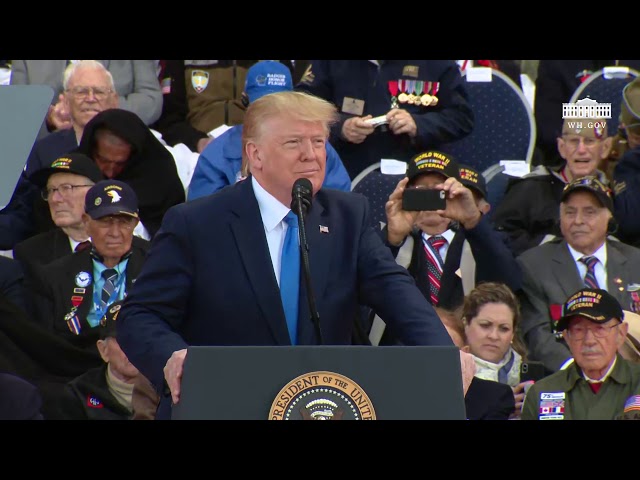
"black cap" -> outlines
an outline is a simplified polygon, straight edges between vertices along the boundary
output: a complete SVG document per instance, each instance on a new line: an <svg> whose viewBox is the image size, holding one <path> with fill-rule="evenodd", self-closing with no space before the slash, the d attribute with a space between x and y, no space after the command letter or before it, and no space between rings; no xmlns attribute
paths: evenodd
<svg viewBox="0 0 640 480"><path fill-rule="evenodd" d="M477 191L486 201L487 197L486 181L484 177L481 173L474 169L470 167L465 165L461 165L459 170L460 182L464 185L469 188Z"/></svg>
<svg viewBox="0 0 640 480"><path fill-rule="evenodd" d="M564 305L562 316L558 321L556 327L557 332L565 330L571 317L580 316L584 317L596 323L604 323L613 318L622 321L624 317L622 309L618 301L610 294L606 290L600 289L596 289L584 288L571 295Z"/></svg>
<svg viewBox="0 0 640 480"><path fill-rule="evenodd" d="M138 218L138 200L136 195L132 188L124 182L116 180L102 180L90 188L85 197L85 211L91 218L96 219L110 215L126 215Z"/></svg>
<svg viewBox="0 0 640 480"><path fill-rule="evenodd" d="M31 182L41 188L45 187L50 176L56 173L70 173L83 176L96 183L104 179L104 176L99 168L91 158L81 153L68 153L58 158L51 163L51 166L35 171L29 178Z"/></svg>
<svg viewBox="0 0 640 480"><path fill-rule="evenodd" d="M458 164L452 156L438 151L426 151L415 156L409 161L406 174L409 179L412 180L419 175L430 172L440 173L448 178L450 177L459 178L459 169Z"/></svg>
<svg viewBox="0 0 640 480"><path fill-rule="evenodd" d="M561 202L565 201L571 193L577 190L583 190L591 192L596 196L603 206L607 208L613 213L613 208L612 192L610 188L602 183L596 176L587 176L572 180L564 187L561 198Z"/></svg>
<svg viewBox="0 0 640 480"><path fill-rule="evenodd" d="M119 300L112 303L107 309L107 310L100 320L99 327L99 333L100 339L104 339L108 337L116 337L116 321L122 306L123 300Z"/></svg>

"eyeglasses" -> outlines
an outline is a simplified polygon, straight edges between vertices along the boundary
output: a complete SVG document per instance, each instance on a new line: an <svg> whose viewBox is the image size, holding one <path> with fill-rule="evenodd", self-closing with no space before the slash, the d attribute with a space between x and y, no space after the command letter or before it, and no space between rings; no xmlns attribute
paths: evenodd
<svg viewBox="0 0 640 480"><path fill-rule="evenodd" d="M110 88L98 87L84 87L78 86L66 91L69 92L78 99L86 99L92 92L94 98L99 101L106 99L108 95L114 91Z"/></svg>
<svg viewBox="0 0 640 480"><path fill-rule="evenodd" d="M55 188L47 188L41 190L41 195L44 200L48 201L51 196L56 192L59 192L62 197L67 198L70 196L75 188L85 187L89 187L93 186L88 184L82 185L62 184Z"/></svg>
<svg viewBox="0 0 640 480"><path fill-rule="evenodd" d="M596 338L604 338L608 336L612 329L620 325L620 322L611 326L597 325L592 328L588 328L583 325L572 325L567 328L567 332L569 333L571 337L577 340L581 340L585 338L587 334L587 331L591 331Z"/></svg>
<svg viewBox="0 0 640 480"><path fill-rule="evenodd" d="M98 226L105 229L111 228L111 226L116 225L119 229L123 229L128 230L133 229L136 221L135 217L120 215L115 215L113 216L106 216L95 220Z"/></svg>
<svg viewBox="0 0 640 480"><path fill-rule="evenodd" d="M593 148L597 144L598 144L600 140L596 138L590 137L583 137L579 136L571 137L563 136L564 142L568 145L570 149L574 150L578 149L581 141L584 144L585 148Z"/></svg>

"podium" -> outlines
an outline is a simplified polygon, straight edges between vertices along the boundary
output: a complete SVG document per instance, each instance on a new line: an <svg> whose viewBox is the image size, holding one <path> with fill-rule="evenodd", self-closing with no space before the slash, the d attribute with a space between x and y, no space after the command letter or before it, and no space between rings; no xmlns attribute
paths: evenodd
<svg viewBox="0 0 640 480"><path fill-rule="evenodd" d="M188 348L182 379L180 402L172 408L172 420L314 420L359 419L398 420L460 420L466 418L458 347L452 346L210 346L193 346Z"/></svg>

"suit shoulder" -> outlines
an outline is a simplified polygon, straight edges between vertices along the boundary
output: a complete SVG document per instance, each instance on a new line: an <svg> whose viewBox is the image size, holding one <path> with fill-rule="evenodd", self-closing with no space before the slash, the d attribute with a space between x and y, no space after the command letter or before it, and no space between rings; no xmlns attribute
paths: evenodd
<svg viewBox="0 0 640 480"><path fill-rule="evenodd" d="M557 251L560 247L561 249L563 244L563 239L559 238L555 239L540 245L534 247L527 250L518 256L518 259L526 263L531 262L539 262L541 258L549 258L552 253Z"/></svg>

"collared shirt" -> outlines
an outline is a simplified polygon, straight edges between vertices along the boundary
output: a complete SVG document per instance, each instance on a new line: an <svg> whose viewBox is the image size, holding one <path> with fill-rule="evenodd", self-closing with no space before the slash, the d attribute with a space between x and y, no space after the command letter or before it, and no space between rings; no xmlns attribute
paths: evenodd
<svg viewBox="0 0 640 480"><path fill-rule="evenodd" d="M444 233L438 234L446 239L447 243L440 248L439 251L441 257L444 265L446 261L446 256L450 245L456 233L450 229L447 229ZM436 235L430 235L423 232L422 237L424 241L428 242L429 238Z"/></svg>
<svg viewBox="0 0 640 480"><path fill-rule="evenodd" d="M603 382L609 377L615 366L617 360L617 356L616 356L611 364L609 368L603 377L599 379L592 379L583 371L582 370L582 374L585 379L588 383L594 383Z"/></svg>
<svg viewBox="0 0 640 480"><path fill-rule="evenodd" d="M608 280L606 268L607 257L606 240L601 247L589 256L595 256L599 261L594 268L595 276L598 282L599 287L604 290L608 290L607 285L607 280ZM579 259L585 256L585 255L577 251L567 244L569 251L573 258L580 273L580 277L583 279L587 272L587 266L582 262Z"/></svg>
<svg viewBox="0 0 640 480"><path fill-rule="evenodd" d="M280 258L288 225L283 220L290 210L263 188L254 177L251 177L252 185L258 204L267 240L269 251L277 282L280 286L280 273L281 267Z"/></svg>
<svg viewBox="0 0 640 480"><path fill-rule="evenodd" d="M124 298L126 288L124 286L126 282L126 269L128 262L128 257L126 259L117 264L114 268L118 272L117 285L121 285L118 291L117 297L114 301L125 299ZM94 259L92 262L93 263L94 299L98 292L101 292L105 282L105 280L102 276L102 272L108 268L103 264ZM96 327L99 323L100 317L96 311L96 305L92 298L90 311L87 316L87 321L92 327Z"/></svg>
<svg viewBox="0 0 640 480"><path fill-rule="evenodd" d="M69 240L72 252L75 252L76 247L83 242L76 241L69 236L67 235ZM91 241L91 239L90 237L85 240L86 241Z"/></svg>

